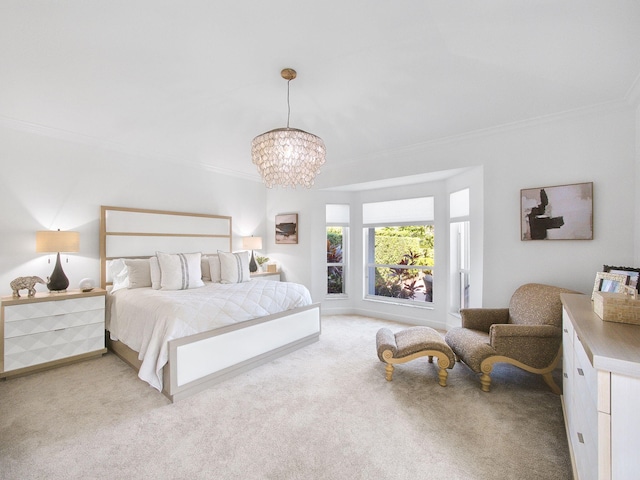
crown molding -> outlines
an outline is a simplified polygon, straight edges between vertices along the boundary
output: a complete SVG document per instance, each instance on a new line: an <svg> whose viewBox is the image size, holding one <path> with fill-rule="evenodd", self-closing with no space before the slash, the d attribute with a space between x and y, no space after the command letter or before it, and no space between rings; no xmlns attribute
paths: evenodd
<svg viewBox="0 0 640 480"><path fill-rule="evenodd" d="M357 164L364 161L373 161L380 159L412 154L426 149L449 145L501 134L565 120L575 119L629 108L629 102L625 99L596 104L579 108L531 118L471 131L464 133L430 140L414 144L376 152L355 157L349 160L340 161L340 168L349 165Z"/></svg>
<svg viewBox="0 0 640 480"><path fill-rule="evenodd" d="M56 128L50 127L0 115L0 127L51 138L72 143L79 144L138 158L150 162L160 162L185 166L185 162L192 166L218 174L240 178L260 183L261 179L257 173L253 175L240 172L226 168L209 165L201 162L186 160L182 158L140 150L119 143Z"/></svg>
<svg viewBox="0 0 640 480"><path fill-rule="evenodd" d="M600 103L580 108L527 119L426 141L414 144L375 152L334 162L335 168L342 168L363 162L409 155L426 149L449 145L523 129L569 119L575 119L601 113L605 113L627 108L640 102L640 74L622 100ZM136 149L117 143L77 133L28 122L0 115L0 127L7 128L115 152L153 162L158 161L185 166L185 159ZM202 162L186 160L191 166L215 173L261 183L261 178L257 174L249 174L226 168L209 165ZM331 170L332 166L324 165L323 171Z"/></svg>

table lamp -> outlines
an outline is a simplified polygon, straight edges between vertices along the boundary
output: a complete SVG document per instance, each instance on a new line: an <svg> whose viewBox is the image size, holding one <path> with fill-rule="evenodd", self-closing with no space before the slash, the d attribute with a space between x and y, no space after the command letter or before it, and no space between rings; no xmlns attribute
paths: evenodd
<svg viewBox="0 0 640 480"><path fill-rule="evenodd" d="M257 272L257 264L255 260L254 254L253 250L260 250L262 247L262 237L256 237L252 236L250 237L243 237L243 248L252 251L251 258L249 266L250 272Z"/></svg>
<svg viewBox="0 0 640 480"><path fill-rule="evenodd" d="M51 275L48 279L47 288L52 292L61 291L65 291L69 285L69 281L64 272L61 266L60 257L60 252L79 252L79 232L67 231L58 231L36 231L36 252L41 253L57 253L56 263L53 271Z"/></svg>

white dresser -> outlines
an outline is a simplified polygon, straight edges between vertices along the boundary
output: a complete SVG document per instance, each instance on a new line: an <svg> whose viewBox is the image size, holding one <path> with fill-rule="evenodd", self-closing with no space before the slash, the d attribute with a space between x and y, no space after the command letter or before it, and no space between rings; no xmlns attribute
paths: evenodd
<svg viewBox="0 0 640 480"><path fill-rule="evenodd" d="M628 480L640 478L640 325L629 325L602 321L593 311L592 303L589 296L572 294L562 294L563 312L563 397L566 427L574 464L574 476L581 480L595 479L602 480Z"/></svg>
<svg viewBox="0 0 640 480"><path fill-rule="evenodd" d="M33 297L2 297L0 315L0 336L3 340L0 346L0 378L23 374L100 355L106 352L105 343L105 290L95 289L90 292L70 291L59 293L38 293Z"/></svg>

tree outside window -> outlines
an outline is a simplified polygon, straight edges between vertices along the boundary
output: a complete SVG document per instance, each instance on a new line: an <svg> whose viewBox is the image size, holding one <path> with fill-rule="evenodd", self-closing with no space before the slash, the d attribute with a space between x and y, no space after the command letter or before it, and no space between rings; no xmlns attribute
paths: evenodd
<svg viewBox="0 0 640 480"><path fill-rule="evenodd" d="M430 224L419 225L374 227L366 229L366 233L368 240L368 288L366 293L370 296L385 297L414 302L433 302L434 231L434 227Z"/></svg>
<svg viewBox="0 0 640 480"><path fill-rule="evenodd" d="M344 294L344 250L343 246L344 234L344 227L327 227L327 291L328 294Z"/></svg>

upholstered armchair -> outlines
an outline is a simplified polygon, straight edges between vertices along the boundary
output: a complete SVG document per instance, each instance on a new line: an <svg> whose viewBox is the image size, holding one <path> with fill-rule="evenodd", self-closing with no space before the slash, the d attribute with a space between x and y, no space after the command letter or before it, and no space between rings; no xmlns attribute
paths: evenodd
<svg viewBox="0 0 640 480"><path fill-rule="evenodd" d="M562 308L560 293L577 293L570 290L542 284L525 284L518 288L511 298L509 308L474 308L461 310L462 327L452 329L446 333L445 339L454 352L458 360L463 362L475 372L481 374L480 378L482 390L488 392L490 388L493 365L501 362L511 364L530 372L541 375L554 393L560 394L560 389L553 380L551 373L556 367L561 357L562 348Z"/></svg>

